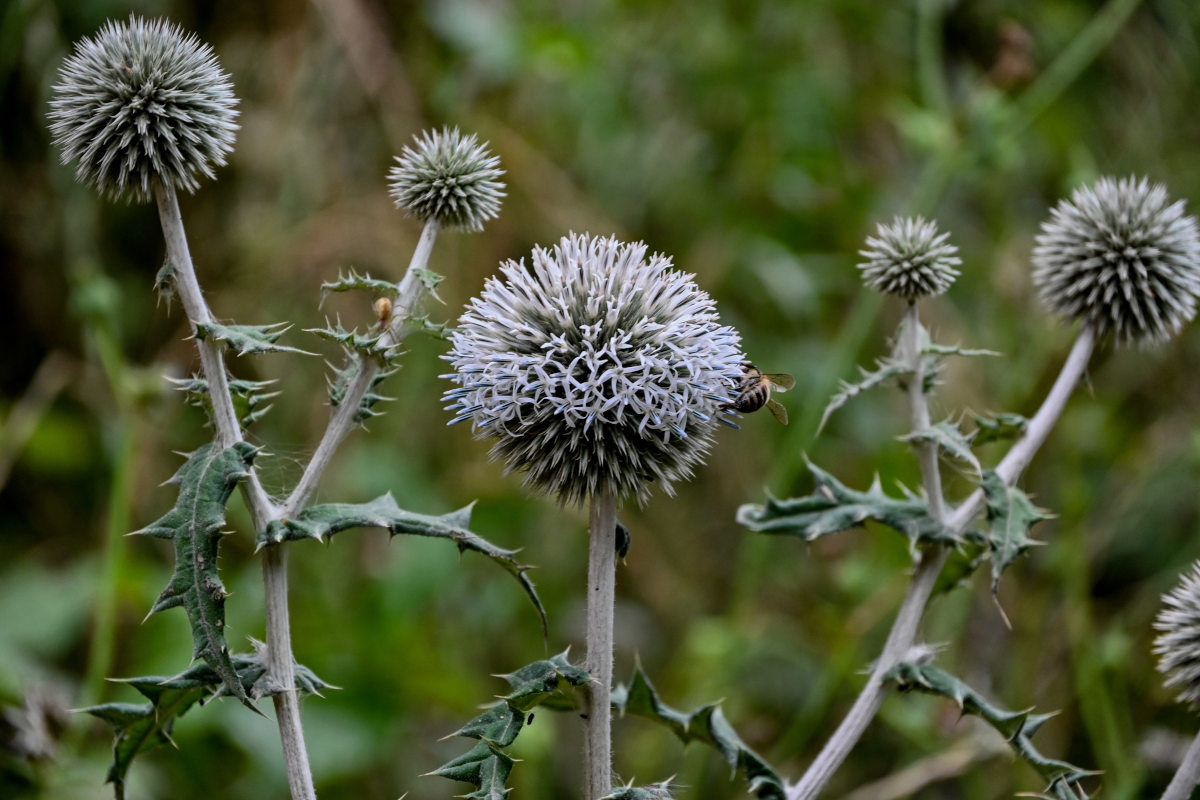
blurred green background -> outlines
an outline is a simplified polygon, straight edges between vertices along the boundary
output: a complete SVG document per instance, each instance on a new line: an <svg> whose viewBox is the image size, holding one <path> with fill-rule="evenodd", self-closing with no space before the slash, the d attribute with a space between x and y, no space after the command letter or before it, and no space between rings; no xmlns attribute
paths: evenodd
<svg viewBox="0 0 1200 800"><path fill-rule="evenodd" d="M0 728L8 745L39 743L18 735L24 707L63 709L138 696L101 677L175 673L187 667L191 641L182 612L142 619L171 572L169 543L122 537L170 508L178 455L207 441L203 418L161 380L197 368L178 306L156 306L151 283L165 252L153 207L106 203L73 182L45 131L49 88L72 42L131 12L168 16L213 45L239 96L242 128L229 165L181 204L199 274L216 314L245 323L295 322L284 341L337 360L338 353L302 331L337 313L347 325L370 321L370 297L335 297L318 310L319 285L349 267L398 281L420 229L391 206L384 179L392 158L420 129L447 124L478 132L502 159L509 191L501 217L479 235L442 235L431 266L448 276L433 316L452 319L498 265L573 230L644 240L699 277L762 368L796 375L788 429L761 414L722 434L708 465L677 493L621 512L635 539L618 581L617 676L628 676L639 658L667 701L683 709L718 699L749 745L795 779L855 696L904 590L909 556L902 538L885 530L853 531L815 544L751 536L732 521L739 503L809 492L804 455L854 486L920 482L906 446L902 396L887 390L852 401L817 438L816 421L836 382L882 356L902 308L862 291L854 265L864 237L896 213L934 215L962 251L963 277L924 312L940 341L1003 351L1005 357L950 364L934 417L1008 410L1031 414L1051 383L1074 334L1039 308L1027 264L1036 228L1059 197L1101 174L1145 174L1186 199L1200 189L1200 12L1191 0L636 2L297 0L230 2L8 0L0 9L0 419ZM1059 518L1034 530L1046 543L1007 573L998 596L1014 627L1006 630L983 577L933 602L923 634L948 645L938 661L1002 705L1062 711L1037 737L1042 752L1101 770L1104 797L1155 797L1199 723L1162 688L1150 650L1158 598L1196 556L1200 330L1152 351L1103 349L1023 486ZM544 656L538 621L514 581L482 559L441 543L364 531L291 549L296 658L342 689L304 702L305 724L321 798L446 798L470 787L422 775L465 750L464 740L438 742L506 686L493 676ZM441 407L444 342L412 336L402 372L385 384L387 414L346 442L318 499L362 502L388 490L412 510L441 514L477 499L474 529L501 545L522 548L550 614L552 651L581 653L585 515L527 495ZM828 795L995 798L1044 788L993 734L934 698L892 696ZM227 701L189 712L175 728L176 745L141 757L130 774L130 798L284 797L286 789L274 726ZM321 359L281 356L232 360L238 376L283 379L276 409L250 432L273 456L260 462L268 488L281 492L297 475L329 416ZM0 797L101 798L111 735L90 716L69 715L54 758L0 754ZM618 773L648 783L675 774L682 798L729 798L745 794L713 751L681 747L666 730L634 718L616 723ZM515 745L514 798L578 796L580 724L543 711ZM222 558L232 645L263 634L261 576L240 498L234 495ZM960 474L948 486L960 498L970 485Z"/></svg>

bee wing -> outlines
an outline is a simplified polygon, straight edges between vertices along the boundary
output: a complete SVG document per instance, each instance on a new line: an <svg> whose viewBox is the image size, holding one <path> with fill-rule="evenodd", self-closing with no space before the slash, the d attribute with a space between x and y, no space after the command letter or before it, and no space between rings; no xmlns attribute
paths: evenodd
<svg viewBox="0 0 1200 800"><path fill-rule="evenodd" d="M772 383L775 390L780 392L784 392L795 387L795 379L791 374L780 374L765 374L766 379Z"/></svg>
<svg viewBox="0 0 1200 800"><path fill-rule="evenodd" d="M788 417L786 409L778 402L770 398L765 405L775 419L783 425L788 425Z"/></svg>

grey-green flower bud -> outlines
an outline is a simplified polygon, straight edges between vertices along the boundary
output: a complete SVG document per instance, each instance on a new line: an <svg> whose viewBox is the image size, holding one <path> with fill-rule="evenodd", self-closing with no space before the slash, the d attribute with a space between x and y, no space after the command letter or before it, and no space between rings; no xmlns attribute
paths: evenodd
<svg viewBox="0 0 1200 800"><path fill-rule="evenodd" d="M1091 324L1100 335L1111 332L1119 342L1161 342L1171 337L1195 316L1197 296L1200 292L1200 234L1195 217L1184 215L1184 201L1170 202L1165 186L1130 177L1119 181L1107 176L1092 186L1078 187L1068 200L1061 200L1043 224L1033 254L1033 280L1045 305L1057 314Z"/></svg>
<svg viewBox="0 0 1200 800"><path fill-rule="evenodd" d="M1153 625L1160 632L1154 643L1154 652L1159 658L1158 670L1167 676L1164 686L1178 690L1177 699L1194 708L1200 707L1200 562L1195 562L1174 588L1163 596L1163 605Z"/></svg>
<svg viewBox="0 0 1200 800"><path fill-rule="evenodd" d="M440 132L425 131L416 140L416 148L405 147L388 174L390 191L396 206L423 220L434 219L447 228L477 232L482 230L485 222L498 216L505 185L499 178L505 173L499 167L499 157L490 153L486 143L479 145L474 134L465 137L456 129L445 128Z"/></svg>
<svg viewBox="0 0 1200 800"><path fill-rule="evenodd" d="M534 248L530 267L512 260L501 265L500 277L491 277L458 322L447 357L455 371L445 376L459 385L444 395L458 422L470 420L478 437L493 439L492 457L503 459L509 469L525 470L525 484L557 496L561 502L581 504L604 487L620 498L631 494L644 501L654 481L670 494L673 482L690 477L710 449L715 427L723 420L744 371L738 332L720 324L714 301L696 285L691 275L674 270L665 255L646 256L645 244L570 234L550 249Z"/></svg>
<svg viewBox="0 0 1200 800"><path fill-rule="evenodd" d="M236 102L228 75L223 72L211 48L164 19L148 20L132 15L126 23L108 21L94 37L82 39L62 65L50 104L50 129L66 163L76 162L76 179L97 189L103 196L115 199L127 197L143 202L152 199L153 180L192 192L198 187L198 176L214 177L214 167L223 165L235 139Z"/></svg>
<svg viewBox="0 0 1200 800"><path fill-rule="evenodd" d="M896 217L891 225L879 224L876 235L866 240L867 248L858 252L868 260L858 265L866 285L874 290L895 295L911 301L944 293L960 273L956 268L962 261L956 256L957 248L947 242L949 233L939 233L936 223L922 218L906 218Z"/></svg>

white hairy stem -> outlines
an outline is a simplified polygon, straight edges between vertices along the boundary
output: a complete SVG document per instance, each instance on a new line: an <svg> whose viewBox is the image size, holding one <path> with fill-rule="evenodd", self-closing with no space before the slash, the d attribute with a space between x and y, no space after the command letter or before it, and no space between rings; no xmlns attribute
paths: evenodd
<svg viewBox="0 0 1200 800"><path fill-rule="evenodd" d="M613 670L613 627L615 592L616 541L616 498L610 489L602 489L590 499L588 580L587 587L587 646L586 667L591 679L588 688L588 704L585 734L586 800L597 800L611 793L612 772L611 717L611 694Z"/></svg>
<svg viewBox="0 0 1200 800"><path fill-rule="evenodd" d="M1186 752L1183 760L1163 794L1160 800L1188 800L1192 795L1195 788L1200 782L1200 733L1193 740Z"/></svg>

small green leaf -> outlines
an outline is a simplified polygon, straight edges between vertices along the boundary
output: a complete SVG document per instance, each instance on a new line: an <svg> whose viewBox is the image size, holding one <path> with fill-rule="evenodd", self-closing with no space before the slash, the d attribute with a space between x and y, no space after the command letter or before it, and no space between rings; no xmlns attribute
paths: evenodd
<svg viewBox="0 0 1200 800"><path fill-rule="evenodd" d="M843 406L853 398L866 391L884 384L893 379L911 373L911 369L903 363L890 360L877 361L878 369L871 373L859 366L862 378L856 383L839 380L839 390L830 400L823 413L818 429L818 435L832 414Z"/></svg>
<svg viewBox="0 0 1200 800"><path fill-rule="evenodd" d="M670 791L670 780L647 786L637 787L632 786L632 780L628 786L619 788L605 796L600 800L673 800Z"/></svg>
<svg viewBox="0 0 1200 800"><path fill-rule="evenodd" d="M612 693L612 707L621 714L632 714L650 719L666 726L685 744L698 741L717 749L735 774L739 772L743 775L750 793L763 800L784 800L785 794L782 779L770 765L743 742L726 719L718 704L707 704L690 713L680 712L664 703L639 665L629 685L618 685Z"/></svg>
<svg viewBox="0 0 1200 800"><path fill-rule="evenodd" d="M971 438L963 434L957 423L946 420L920 431L914 431L898 438L902 442L912 443L931 443L947 455L971 465L977 474L981 474L982 468L971 449Z"/></svg>
<svg viewBox="0 0 1200 800"><path fill-rule="evenodd" d="M1043 543L1029 538L1028 533L1032 526L1040 521L1052 518L1050 514L1036 507L1025 493L1007 485L994 470L986 470L983 475L981 486L986 496L988 527L984 540L991 554L992 566L992 590L994 594L1002 574L1026 549Z"/></svg>
<svg viewBox="0 0 1200 800"><path fill-rule="evenodd" d="M583 686L591 679L588 673L581 667L571 664L568 660L568 653L565 651L547 660L543 660L529 664L512 673L498 676L506 680L513 691L503 698L517 710L525 712L541 704L559 710L569 710L576 707L573 696L566 694L569 687Z"/></svg>
<svg viewBox="0 0 1200 800"><path fill-rule="evenodd" d="M293 519L273 521L259 535L257 543L259 548L286 541L310 538L322 541L344 529L376 527L387 529L393 536L401 533L448 539L456 544L460 552L470 550L481 553L505 569L517 579L535 607L541 621L543 632L547 636L548 624L544 608L527 573L530 567L515 560L516 551L500 548L467 529L473 504L445 515L435 516L416 513L399 508L391 494L387 493L367 503L354 504L336 503L312 506L304 510Z"/></svg>
<svg viewBox="0 0 1200 800"><path fill-rule="evenodd" d="M225 325L214 322L209 323L196 323L196 336L200 339L210 339L223 342L238 355L255 354L270 352L292 352L307 355L315 354L292 347L275 344L278 340L292 325L286 322L266 325Z"/></svg>
<svg viewBox="0 0 1200 800"><path fill-rule="evenodd" d="M499 746L486 740L480 740L471 750L427 774L469 783L477 787L477 791L464 797L492 800L506 797L511 790L504 787L506 781L514 762Z"/></svg>
<svg viewBox="0 0 1200 800"><path fill-rule="evenodd" d="M151 609L150 615L179 605L184 607L190 623L194 642L193 658L203 658L221 677L232 695L253 709L233 667L225 641L224 601L227 593L218 575L218 550L225 518L225 507L237 483L248 475L258 448L246 442L240 442L221 451L210 443L190 454L185 464L168 482L179 486L179 497L174 508L158 520L135 533L174 540L176 561L174 575Z"/></svg>
<svg viewBox="0 0 1200 800"><path fill-rule="evenodd" d="M966 349L956 346L947 346L927 341L923 343L920 351L922 355L931 355L941 357L945 356L980 357L999 357L1003 353L982 349Z"/></svg>
<svg viewBox="0 0 1200 800"><path fill-rule="evenodd" d="M176 719L197 703L201 704L228 693L226 684L220 675L206 663L198 663L176 676L151 676L121 680L136 689L151 702L143 704L111 703L80 709L109 723L115 730L113 758L106 781L113 783L117 800L124 798L124 781L132 762L137 755L159 744L171 742L170 735ZM254 654L234 654L231 660L238 681L246 693L255 698L266 695L257 691L266 672L265 655L258 642ZM306 667L295 663L296 688L305 693L317 694L328 686Z"/></svg>
<svg viewBox="0 0 1200 800"><path fill-rule="evenodd" d="M386 329L382 330L374 328L365 334L358 333L357 329L347 330L338 322L336 326L330 325L323 328L304 329L306 331L326 340L335 342L352 351L356 351L365 357L374 358L385 364L393 364L401 352L399 344L394 342ZM355 365L349 369L358 370Z"/></svg>
<svg viewBox="0 0 1200 800"><path fill-rule="evenodd" d="M501 747L506 747L512 744L525 724L526 713L507 702L501 702L489 708L451 735L487 740Z"/></svg>
<svg viewBox="0 0 1200 800"><path fill-rule="evenodd" d="M421 281L424 288L434 299L444 304L444 300L437 294L437 287L444 281L445 276L430 270L422 268L416 268L414 271Z"/></svg>
<svg viewBox="0 0 1200 800"><path fill-rule="evenodd" d="M157 273L154 282L154 289L158 295L158 299L165 302L169 311L171 301L175 294L175 290L176 268L167 257L162 266Z"/></svg>
<svg viewBox="0 0 1200 800"><path fill-rule="evenodd" d="M1000 440L1014 439L1023 434L1028 424L1027 418L1016 413L1004 412L992 417L988 417L972 414L977 429L971 440L977 445Z"/></svg>
<svg viewBox="0 0 1200 800"><path fill-rule="evenodd" d="M1084 798L1088 796L1080 784L1081 780L1101 773L1083 769L1066 762L1045 757L1033 746L1030 739L1045 722L1053 716L1048 714L1036 715L1029 710L1011 711L993 705L956 677L934 666L904 662L897 665L884 676L884 680L895 681L901 691L917 690L951 699L966 713L981 717L1001 734L1019 756L1033 767L1049 784L1048 791L1059 798Z"/></svg>
<svg viewBox="0 0 1200 800"><path fill-rule="evenodd" d="M354 290L363 290L374 294L392 297L397 293L398 285L385 280L371 278L369 274L359 275L352 267L347 275L339 275L337 280L333 282L324 282L321 286L321 303L331 293L339 293Z"/></svg>
<svg viewBox="0 0 1200 800"><path fill-rule="evenodd" d="M932 518L925 500L908 493L905 499L892 498L883 492L877 479L866 493L849 489L827 473L809 462L808 467L817 482L813 494L804 497L784 500L768 497L766 505L744 504L737 511L737 522L755 532L800 536L807 541L862 525L866 520L873 520L900 531L914 543L927 542L957 543L957 538L952 530Z"/></svg>
<svg viewBox="0 0 1200 800"><path fill-rule="evenodd" d="M429 320L427 314L419 317L410 318L406 323L415 330L426 333L434 338L448 341L456 329L445 323L435 323Z"/></svg>
<svg viewBox="0 0 1200 800"><path fill-rule="evenodd" d="M282 393L275 391L266 391L276 384L277 380L257 381L234 379L229 381L230 393L234 402L235 413L243 430L263 417L274 406L268 402ZM211 403L208 393L208 384L204 378L197 376L187 379L170 379L178 389L186 393L190 404L206 410L211 419Z"/></svg>

